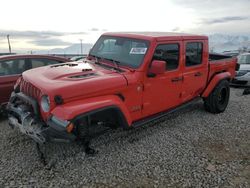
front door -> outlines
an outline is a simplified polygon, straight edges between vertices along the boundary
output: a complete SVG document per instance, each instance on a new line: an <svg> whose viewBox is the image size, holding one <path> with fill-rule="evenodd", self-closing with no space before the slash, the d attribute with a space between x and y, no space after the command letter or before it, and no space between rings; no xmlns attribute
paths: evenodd
<svg viewBox="0 0 250 188"><path fill-rule="evenodd" d="M181 61L182 63L181 52L181 42L176 42L172 43L160 43L156 48L152 60L160 60L166 62L166 69L165 73L160 75L156 75L155 77L150 77L146 75L144 83L143 102L143 108L142 112L144 117L155 114L159 112L164 111L179 105L181 102L181 91L183 79Z"/></svg>

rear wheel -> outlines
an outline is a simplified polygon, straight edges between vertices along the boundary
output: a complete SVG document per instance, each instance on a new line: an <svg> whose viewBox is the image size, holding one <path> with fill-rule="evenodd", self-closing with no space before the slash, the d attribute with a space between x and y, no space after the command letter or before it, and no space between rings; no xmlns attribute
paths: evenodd
<svg viewBox="0 0 250 188"><path fill-rule="evenodd" d="M229 82L226 80L222 80L214 89L207 98L204 98L204 106L206 111L213 113L219 113L224 112L228 104L229 100L230 93Z"/></svg>
<svg viewBox="0 0 250 188"><path fill-rule="evenodd" d="M245 90L244 88L243 95L249 95L250 93L250 88L246 88Z"/></svg>

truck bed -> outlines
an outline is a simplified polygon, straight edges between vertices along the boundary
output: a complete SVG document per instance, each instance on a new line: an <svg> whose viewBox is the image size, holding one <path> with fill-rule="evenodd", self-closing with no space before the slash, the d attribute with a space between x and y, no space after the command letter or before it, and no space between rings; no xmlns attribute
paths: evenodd
<svg viewBox="0 0 250 188"><path fill-rule="evenodd" d="M237 59L238 58L229 56L218 54L213 53L209 54L209 70L208 81L210 81L215 74L222 72L227 72L227 71L231 73L231 79L235 76L235 72L237 60Z"/></svg>
<svg viewBox="0 0 250 188"><path fill-rule="evenodd" d="M213 61L225 59L232 58L232 56L225 55L221 54L213 53L209 53L209 61Z"/></svg>

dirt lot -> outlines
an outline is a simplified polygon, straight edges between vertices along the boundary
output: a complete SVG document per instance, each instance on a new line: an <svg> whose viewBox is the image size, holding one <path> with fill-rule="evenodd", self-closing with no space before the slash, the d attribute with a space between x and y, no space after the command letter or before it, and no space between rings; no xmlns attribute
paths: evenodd
<svg viewBox="0 0 250 188"><path fill-rule="evenodd" d="M45 166L39 161L34 142L25 136L20 134L16 131L9 128L7 124L7 120L2 118L0 121L0 152L1 156L0 161L0 187L81 187L85 186L90 187L201 187L250 187L250 95L242 96L242 90L232 89L229 106L225 112L221 114L215 115L205 112L201 101L187 109L173 114L166 117L161 121L150 124L134 130L124 131L120 129L108 132L93 141L92 146L100 152L96 155L91 157L85 155L82 147L76 144L52 143L43 146L49 165Z"/></svg>

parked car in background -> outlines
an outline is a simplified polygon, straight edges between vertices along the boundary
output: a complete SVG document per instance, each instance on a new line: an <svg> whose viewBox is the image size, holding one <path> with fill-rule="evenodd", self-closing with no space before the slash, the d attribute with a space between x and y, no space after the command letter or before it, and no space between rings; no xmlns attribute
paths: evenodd
<svg viewBox="0 0 250 188"><path fill-rule="evenodd" d="M236 77L233 79L231 84L232 86L248 88L249 87L250 89L250 53L245 53L238 56L238 65L239 65L238 69L236 73Z"/></svg>
<svg viewBox="0 0 250 188"><path fill-rule="evenodd" d="M15 83L20 75L25 71L33 68L54 64L62 63L70 61L69 59L55 56L41 55L9 55L7 56L0 56L0 112L8 101L9 99Z"/></svg>
<svg viewBox="0 0 250 188"><path fill-rule="evenodd" d="M238 56L240 53L238 50L234 50L232 51L225 51L224 50L223 55L226 55L234 57Z"/></svg>

